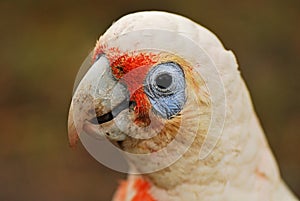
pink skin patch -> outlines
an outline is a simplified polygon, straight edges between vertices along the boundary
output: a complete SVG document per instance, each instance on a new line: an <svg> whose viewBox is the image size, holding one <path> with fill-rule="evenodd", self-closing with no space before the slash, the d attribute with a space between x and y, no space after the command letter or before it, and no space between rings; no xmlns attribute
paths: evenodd
<svg viewBox="0 0 300 201"><path fill-rule="evenodd" d="M153 65L157 63L157 55L150 53L122 53L116 48L106 48L105 46L97 45L94 51L93 59L95 60L98 55L104 53L109 60L113 75L119 80L126 85L129 91L130 95L130 101L134 101L136 104L134 109L136 117L134 122L140 126L147 126L150 124L149 111L151 109L151 105L144 91L143 86L144 81L149 70Z"/></svg>

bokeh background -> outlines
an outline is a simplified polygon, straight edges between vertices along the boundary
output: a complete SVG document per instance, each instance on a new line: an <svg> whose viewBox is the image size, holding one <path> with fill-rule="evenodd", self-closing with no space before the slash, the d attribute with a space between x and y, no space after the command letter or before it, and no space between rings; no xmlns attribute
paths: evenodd
<svg viewBox="0 0 300 201"><path fill-rule="evenodd" d="M124 1L100 0L87 1L55 0L48 1L28 0L0 0L0 7L0 120L0 201L36 200L53 201L109 201L120 179L125 178L124 174L117 173L101 165L87 153L81 144L74 150L68 147L66 124L69 104L71 98L73 83L78 69L87 55L92 49L97 38L118 18L130 12L145 10L164 10L182 14L207 27L219 36L227 48L233 50L237 57L244 77L250 89L255 106L275 155L279 162L283 178L298 196L300 195L300 86L299 82L300 68L300 0L270 0L262 1L256 0L232 1L202 1L194 0L190 1L158 0L147 1L131 0Z"/></svg>

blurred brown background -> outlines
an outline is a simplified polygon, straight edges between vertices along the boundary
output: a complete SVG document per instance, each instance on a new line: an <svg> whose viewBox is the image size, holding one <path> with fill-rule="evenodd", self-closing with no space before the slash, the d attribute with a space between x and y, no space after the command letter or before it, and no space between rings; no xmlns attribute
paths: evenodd
<svg viewBox="0 0 300 201"><path fill-rule="evenodd" d="M0 64L1 68L0 79L0 186L0 201L36 200L51 201L109 201L119 179L124 178L123 174L117 173L101 165L90 156L81 145L75 150L68 148L66 125L68 108L75 76L83 60L92 49L97 38L118 18L130 12L141 10L166 10L182 14L202 24L217 34L228 49L232 49L237 57L245 79L251 92L259 116L266 131L269 142L279 162L283 177L296 194L300 195L300 97L299 93L300 55L300 0L272 1L247 0L243 1L220 1L214 0L202 2L196 0L192 1L156 0L148 1L130 0L124 1L100 0L88 1L41 1L35 0L19 1L0 0Z"/></svg>

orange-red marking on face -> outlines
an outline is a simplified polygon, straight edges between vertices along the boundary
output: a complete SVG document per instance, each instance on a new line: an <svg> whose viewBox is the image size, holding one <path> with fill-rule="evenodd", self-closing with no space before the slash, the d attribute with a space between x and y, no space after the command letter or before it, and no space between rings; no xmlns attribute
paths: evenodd
<svg viewBox="0 0 300 201"><path fill-rule="evenodd" d="M95 59L98 54L105 54L109 61L112 71L112 73L118 80L126 85L129 91L130 95L130 100L136 103L134 110L136 115L135 124L146 126L150 124L149 112L151 105L144 91L143 87L144 81L149 70L157 61L157 56L152 53L145 53L141 52L139 53L135 52L127 53L122 53L119 49L115 48L106 48L105 46L97 45L94 51L93 59Z"/></svg>

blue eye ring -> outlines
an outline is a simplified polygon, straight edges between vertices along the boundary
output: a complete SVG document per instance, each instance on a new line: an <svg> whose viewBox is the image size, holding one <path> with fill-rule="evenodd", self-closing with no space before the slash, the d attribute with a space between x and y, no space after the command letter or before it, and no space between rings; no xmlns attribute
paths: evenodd
<svg viewBox="0 0 300 201"><path fill-rule="evenodd" d="M154 112L165 118L169 119L178 114L182 109L186 99L185 94L185 77L184 72L180 66L180 65L174 62L166 62L157 65L152 68L149 72L145 80L144 85L144 89L153 107Z"/></svg>
<svg viewBox="0 0 300 201"><path fill-rule="evenodd" d="M146 87L147 85L151 92L156 94L160 96L166 96L171 95L177 90L175 89L179 87L176 82L180 82L182 81L178 80L178 75L182 75L184 79L184 73L180 66L177 63L173 62L166 62L164 63L159 64L151 69L146 79L145 85ZM159 86L159 83L157 83L157 78L161 77L159 76L168 76L172 79L168 86L162 87Z"/></svg>

